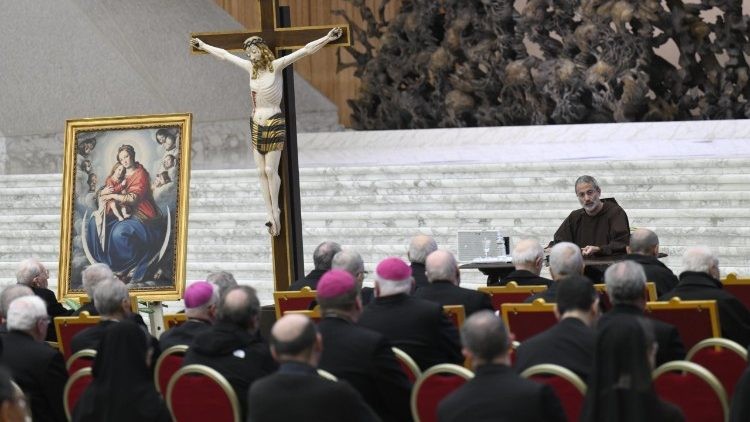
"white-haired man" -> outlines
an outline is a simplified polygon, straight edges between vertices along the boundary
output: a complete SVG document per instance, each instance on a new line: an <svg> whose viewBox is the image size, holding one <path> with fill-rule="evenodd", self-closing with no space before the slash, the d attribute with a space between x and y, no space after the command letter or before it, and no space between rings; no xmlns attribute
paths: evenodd
<svg viewBox="0 0 750 422"><path fill-rule="evenodd" d="M512 252L512 261L515 269L501 280L500 285L506 285L508 282L513 281L520 286L525 285L544 285L551 286L552 280L540 276L541 271L544 264L544 250L537 240L533 239L524 239L517 243Z"/></svg>
<svg viewBox="0 0 750 422"><path fill-rule="evenodd" d="M41 262L34 258L29 258L20 262L16 275L17 283L25 285L31 288L35 295L39 296L45 303L48 316L52 319L59 316L70 316L72 311L65 308L58 302L54 294L48 287L49 271ZM57 341L53 323L49 325L45 339L48 341Z"/></svg>
<svg viewBox="0 0 750 422"><path fill-rule="evenodd" d="M396 347L400 348L412 357L422 370L440 363L461 363L463 359L460 352L460 341L455 327L443 312L442 306L437 303L409 296L414 283L409 266L398 257L390 257L381 261L375 269L375 298L364 310L358 322L362 326L380 332Z"/></svg>
<svg viewBox="0 0 750 422"><path fill-rule="evenodd" d="M360 290L360 296L363 306L365 306L371 302L374 296L374 289L370 287L363 287L363 283L367 272L365 271L363 259L359 253L350 249L339 251L334 257L332 263L332 269L341 269L349 273L355 278Z"/></svg>
<svg viewBox="0 0 750 422"><path fill-rule="evenodd" d="M658 296L665 294L671 290L679 283L679 279L675 275L667 266L658 259L659 253L659 239L655 232L642 228L636 230L631 234L630 243L627 249L628 254L623 259L634 261L642 265L648 281L654 282Z"/></svg>
<svg viewBox="0 0 750 422"><path fill-rule="evenodd" d="M99 313L94 304L94 290L99 283L105 280L112 280L116 278L108 265L104 263L95 263L85 268L82 272L82 286L89 299L89 302L83 305L73 313L78 316L82 312L87 312L92 316L97 316Z"/></svg>
<svg viewBox="0 0 750 422"><path fill-rule="evenodd" d="M34 294L30 287L24 285L16 284L12 285L6 286L0 294L0 334L4 334L8 331L6 326L7 312L11 302L19 297L26 296L32 296Z"/></svg>
<svg viewBox="0 0 750 422"><path fill-rule="evenodd" d="M661 302L678 296L681 300L716 300L719 314L719 318L722 337L732 340L746 348L750 343L750 311L731 293L723 289L720 280L719 262L718 257L707 247L698 246L687 249L683 256L683 271L680 275L680 282L673 290L658 298Z"/></svg>
<svg viewBox="0 0 750 422"><path fill-rule="evenodd" d="M4 339L4 345L0 362L11 370L13 378L29 398L33 421L66 421L63 405L63 390L68 377L62 356L58 351L47 345L44 341L50 321L44 301L36 296L24 296L15 299L9 306L7 318L7 325L9 332Z"/></svg>
<svg viewBox="0 0 750 422"><path fill-rule="evenodd" d="M407 254L409 260L416 289L429 285L428 279L427 281L425 264L428 255L437 250L437 244L433 237L421 234L413 237L410 241Z"/></svg>
<svg viewBox="0 0 750 422"><path fill-rule="evenodd" d="M583 277L585 266L580 248L575 244L568 242L562 242L553 246L549 256L550 272L554 281L547 290L529 297L526 301L530 303L539 298L543 299L548 303L555 303L557 292L557 288L560 282L569 277Z"/></svg>

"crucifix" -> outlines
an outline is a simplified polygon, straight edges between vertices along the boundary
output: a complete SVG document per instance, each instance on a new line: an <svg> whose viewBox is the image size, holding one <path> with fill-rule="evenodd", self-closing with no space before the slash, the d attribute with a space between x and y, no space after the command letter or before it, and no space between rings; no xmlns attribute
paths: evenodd
<svg viewBox="0 0 750 422"><path fill-rule="evenodd" d="M296 60L314 53L326 45L341 46L350 45L348 26L322 26L290 28L289 7L278 8L277 0L256 0L259 5L261 30L252 32L191 33L191 43L194 53L208 53L217 58L228 61L246 70L250 75L250 93L253 109L251 132L253 155L258 171L261 190L267 213L266 225L271 236L275 290L286 290L291 282L303 275L304 260L302 253L301 219L294 96L292 65ZM247 54L249 61L227 52L241 50ZM275 59L274 52L278 55L285 50L298 50Z"/></svg>

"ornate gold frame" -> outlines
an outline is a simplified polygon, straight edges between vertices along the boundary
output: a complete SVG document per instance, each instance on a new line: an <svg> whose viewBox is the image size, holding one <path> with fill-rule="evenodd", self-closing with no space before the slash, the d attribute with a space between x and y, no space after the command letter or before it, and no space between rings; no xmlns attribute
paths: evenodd
<svg viewBox="0 0 750 422"><path fill-rule="evenodd" d="M163 243L173 249L173 257L171 285L165 287L161 286L130 289L139 299L149 301L174 300L181 299L185 286L187 243L188 202L190 167L190 150L192 114L175 114L108 117L70 120L66 121L61 226L58 295L61 298L79 298L86 295L83 289L71 288L73 261L74 256L73 247L76 212L76 185L81 183L76 178L76 173L85 158L79 154L78 133L97 132L137 131L170 127L178 127L180 134L177 162L178 174L174 221L170 221L169 225L171 241ZM149 152L154 158L158 148L148 144ZM152 181L157 176L152 173ZM135 137L143 139L142 134Z"/></svg>

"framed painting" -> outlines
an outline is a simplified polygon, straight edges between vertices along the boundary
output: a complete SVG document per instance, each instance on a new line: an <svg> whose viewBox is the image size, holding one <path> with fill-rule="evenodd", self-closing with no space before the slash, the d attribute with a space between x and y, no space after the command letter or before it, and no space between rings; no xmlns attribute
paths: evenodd
<svg viewBox="0 0 750 422"><path fill-rule="evenodd" d="M181 299L184 288L187 233L191 121L191 114L165 115L94 118L67 121L65 135L58 297L76 298L85 295L81 279L82 270L93 263L106 263L139 299L150 301Z"/></svg>

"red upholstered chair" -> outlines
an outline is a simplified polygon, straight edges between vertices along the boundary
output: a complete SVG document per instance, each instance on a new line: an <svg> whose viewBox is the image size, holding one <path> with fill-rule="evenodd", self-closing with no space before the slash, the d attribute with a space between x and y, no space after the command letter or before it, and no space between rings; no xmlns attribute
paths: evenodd
<svg viewBox="0 0 750 422"><path fill-rule="evenodd" d="M494 286L480 287L476 290L486 293L490 295L493 307L496 311L500 311L503 303L522 303L531 295L547 290L547 286L545 285L518 286L516 282L511 281L503 286Z"/></svg>
<svg viewBox="0 0 750 422"><path fill-rule="evenodd" d="M415 422L433 422L437 421L437 408L442 399L463 385L468 380L474 377L474 373L463 367L452 364L439 364L430 368L419 377L412 390L411 397L411 411Z"/></svg>
<svg viewBox="0 0 750 422"><path fill-rule="evenodd" d="M688 350L702 340L709 338L721 337L716 300L696 301L682 301L676 297L667 302L647 302L645 312L647 316L673 325L677 328L684 345Z"/></svg>
<svg viewBox="0 0 750 422"><path fill-rule="evenodd" d="M747 350L735 342L727 339L719 338L712 338L703 340L691 348L687 354L686 360L697 364L709 370L721 383L725 390L730 401L733 395L736 384L747 366Z"/></svg>
<svg viewBox="0 0 750 422"><path fill-rule="evenodd" d="M79 317L55 317L54 320L55 330L57 335L59 348L65 360L69 359L71 355L71 347L70 347L72 339L77 333L97 324L101 321L99 316L89 316L88 312L83 312Z"/></svg>
<svg viewBox="0 0 750 422"><path fill-rule="evenodd" d="M686 422L692 422L715 421L719 422L728 420L729 410L727 397L724 389L718 379L707 370L699 365L686 361L674 361L663 364L653 372L654 387L659 397L680 407L685 415Z"/></svg>
<svg viewBox="0 0 750 422"><path fill-rule="evenodd" d="M502 316L504 322L517 341L522 342L531 337L546 330L557 323L557 319L554 314L554 304L546 304L543 299L538 299L530 304L503 304L501 308Z"/></svg>
<svg viewBox="0 0 750 422"><path fill-rule="evenodd" d="M167 314L163 315L163 326L165 331L178 326L187 321L187 316L183 313L181 314Z"/></svg>
<svg viewBox="0 0 750 422"><path fill-rule="evenodd" d="M182 365L188 346L184 345L176 345L163 350L156 362L154 370L154 380L157 391L164 395L167 390L168 384L173 375L179 370Z"/></svg>
<svg viewBox="0 0 750 422"><path fill-rule="evenodd" d="M407 377L413 385L421 375L421 371L419 367L413 359L407 353L400 349L392 346L392 350L402 369L406 373Z"/></svg>
<svg viewBox="0 0 750 422"><path fill-rule="evenodd" d="M168 385L166 398L167 404L175 422L211 421L222 422L229 421L240 422L240 408L236 394L229 383L220 373L204 365L188 365L176 371Z"/></svg>
<svg viewBox="0 0 750 422"><path fill-rule="evenodd" d="M72 420L72 413L77 402L83 393L93 380L92 370L89 366L88 368L83 368L73 374L68 380L64 388L63 403L66 416L68 420Z"/></svg>
<svg viewBox="0 0 750 422"><path fill-rule="evenodd" d="M308 310L311 304L316 298L316 291L306 286L299 291L277 291L273 292L276 315L277 320L283 316L286 311L293 310Z"/></svg>
<svg viewBox="0 0 750 422"><path fill-rule="evenodd" d="M746 307L750 309L750 278L743 278L739 277L734 273L729 273L722 281L724 290L728 291L737 297Z"/></svg>
<svg viewBox="0 0 750 422"><path fill-rule="evenodd" d="M66 368L69 375L73 375L75 373L79 370L85 368L92 367L95 358L97 353L95 349L83 349L73 354L66 362Z"/></svg>
<svg viewBox="0 0 750 422"><path fill-rule="evenodd" d="M521 376L551 386L560 400L568 421L578 421L581 413L586 393L586 386L580 377L568 369L558 365L550 364L542 364L529 367L521 373Z"/></svg>

